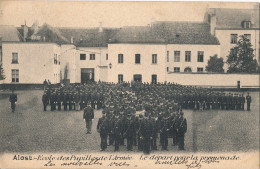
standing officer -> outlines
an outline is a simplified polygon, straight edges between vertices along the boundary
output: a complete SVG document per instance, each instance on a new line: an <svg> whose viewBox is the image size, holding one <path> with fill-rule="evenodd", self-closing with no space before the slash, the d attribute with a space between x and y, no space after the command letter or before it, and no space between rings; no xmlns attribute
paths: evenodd
<svg viewBox="0 0 260 169"><path fill-rule="evenodd" d="M144 118L141 122L140 127L140 138L142 142L142 147L144 155L145 154L149 154L150 152L150 144L152 137L151 138L152 134L152 126L151 122L148 117L149 116L148 112L146 112L145 111Z"/></svg>
<svg viewBox="0 0 260 169"><path fill-rule="evenodd" d="M171 130L170 131L172 132L173 140L173 145L176 146L178 142L177 139L177 118L178 118L176 114L174 112L172 116L174 117L171 119L171 125L170 123L171 127Z"/></svg>
<svg viewBox="0 0 260 169"><path fill-rule="evenodd" d="M56 107L55 102L55 96L54 92L51 92L50 100L51 110L52 111L56 110L55 109L55 105Z"/></svg>
<svg viewBox="0 0 260 169"><path fill-rule="evenodd" d="M18 95L14 94L14 90L12 90L12 93L9 97L9 102L11 102L11 107L13 113L15 110L15 108L17 100L17 96Z"/></svg>
<svg viewBox="0 0 260 169"><path fill-rule="evenodd" d="M48 98L47 93L45 90L44 93L42 97L42 101L44 109L45 112L46 110L46 108L48 104Z"/></svg>
<svg viewBox="0 0 260 169"><path fill-rule="evenodd" d="M186 118L183 117L184 114L181 110L180 115L180 116L178 120L178 126L177 130L178 134L179 150L185 150L184 147L184 137L187 130L187 123Z"/></svg>
<svg viewBox="0 0 260 169"><path fill-rule="evenodd" d="M119 119L119 115L117 112L115 115L114 123L112 125L112 133L114 136L115 143L115 147L114 151L119 151L119 144L121 140L121 134L122 126L122 122L120 118Z"/></svg>
<svg viewBox="0 0 260 169"><path fill-rule="evenodd" d="M167 150L168 142L168 137L169 125L168 116L166 112L165 111L163 119L161 120L160 129L160 134L161 142L162 150Z"/></svg>
<svg viewBox="0 0 260 169"><path fill-rule="evenodd" d="M250 105L252 100L250 94L249 96L249 92L247 96L246 95L247 105L247 111L250 111Z"/></svg>
<svg viewBox="0 0 260 169"><path fill-rule="evenodd" d="M109 127L109 122L107 118L106 117L106 112L102 112L102 116L103 117L99 118L97 126L97 130L100 134L101 140L101 151L105 151L107 147L107 138Z"/></svg>
<svg viewBox="0 0 260 169"><path fill-rule="evenodd" d="M89 103L88 103L86 108L84 108L83 120L84 118L86 123L87 133L85 134L91 134L92 123L92 119L94 119L94 112L93 107L92 109Z"/></svg>
<svg viewBox="0 0 260 169"><path fill-rule="evenodd" d="M135 130L135 126L134 122L131 118L131 114L129 114L128 113L126 122L125 126L125 130L126 128L124 135L127 139L127 151L132 151L133 149L133 141Z"/></svg>
<svg viewBox="0 0 260 169"><path fill-rule="evenodd" d="M141 121L143 120L143 115L141 114L139 114L138 119L136 126L137 131L137 135L138 149L140 151L142 151L142 140L139 138L141 137L140 130Z"/></svg>
<svg viewBox="0 0 260 169"><path fill-rule="evenodd" d="M152 150L157 150L157 144L158 130L159 126L158 125L158 119L157 121L156 116L154 113L151 118L152 126L152 137L151 146Z"/></svg>

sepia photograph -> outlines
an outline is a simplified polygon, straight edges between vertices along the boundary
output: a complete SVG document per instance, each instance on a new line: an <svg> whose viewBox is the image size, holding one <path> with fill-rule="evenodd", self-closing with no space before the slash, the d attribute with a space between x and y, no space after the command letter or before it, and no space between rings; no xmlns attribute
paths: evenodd
<svg viewBox="0 0 260 169"><path fill-rule="evenodd" d="M134 1L130 2L114 1L12 1L2 0L0 6L0 168L156 168L205 169L213 168L246 169L259 169L259 144L260 76L260 4L256 2L212 2Z"/></svg>

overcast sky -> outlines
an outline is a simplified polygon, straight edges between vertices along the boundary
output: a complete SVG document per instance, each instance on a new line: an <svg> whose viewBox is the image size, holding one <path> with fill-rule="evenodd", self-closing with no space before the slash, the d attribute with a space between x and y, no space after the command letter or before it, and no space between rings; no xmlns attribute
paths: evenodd
<svg viewBox="0 0 260 169"><path fill-rule="evenodd" d="M81 2L70 2L66 1L64 2L58 1L54 2L48 1L4 1L0 0L0 25L11 25L20 26L26 21L27 25L31 26L36 19L41 26L44 22L56 27L98 27L100 21L104 27L140 26L147 25L153 20L162 21L202 21L207 8L254 8L252 7L258 3L226 3L222 2L220 3L212 2L208 3L204 2Z"/></svg>

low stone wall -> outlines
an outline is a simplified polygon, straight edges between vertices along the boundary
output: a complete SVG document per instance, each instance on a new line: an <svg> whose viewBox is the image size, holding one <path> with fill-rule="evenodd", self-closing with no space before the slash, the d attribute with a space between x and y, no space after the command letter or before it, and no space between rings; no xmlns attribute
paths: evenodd
<svg viewBox="0 0 260 169"><path fill-rule="evenodd" d="M171 82L178 83L182 85L186 85L199 86L217 88L237 88L238 81L240 81L240 88L260 88L259 83L259 74L225 74L227 73L219 74L199 73L170 73L166 75L166 80L167 82Z"/></svg>

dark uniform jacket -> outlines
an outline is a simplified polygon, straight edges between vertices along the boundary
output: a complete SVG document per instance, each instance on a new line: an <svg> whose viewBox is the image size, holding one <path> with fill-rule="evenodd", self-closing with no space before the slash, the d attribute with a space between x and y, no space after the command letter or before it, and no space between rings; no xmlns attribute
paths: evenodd
<svg viewBox="0 0 260 169"><path fill-rule="evenodd" d="M187 129L187 123L186 118L180 117L178 120L178 126L177 131L178 129L178 135L184 135L186 133Z"/></svg>
<svg viewBox="0 0 260 169"><path fill-rule="evenodd" d="M9 102L13 103L17 101L17 95L15 94L11 94L9 98Z"/></svg>
<svg viewBox="0 0 260 169"><path fill-rule="evenodd" d="M152 135L152 131L153 129L151 121L148 119L145 118L141 121L140 126L140 135L143 137L151 137Z"/></svg>
<svg viewBox="0 0 260 169"><path fill-rule="evenodd" d="M111 127L112 129L112 134L119 135L121 134L122 130L122 122L120 118L117 119L116 117L113 121L113 123Z"/></svg>
<svg viewBox="0 0 260 169"><path fill-rule="evenodd" d="M83 118L87 120L91 120L94 119L94 112L93 108L89 107L86 107L84 110Z"/></svg>
<svg viewBox="0 0 260 169"><path fill-rule="evenodd" d="M99 131L100 135L107 135L109 131L109 122L107 118L106 117L102 117L100 118L99 118L97 126L97 131Z"/></svg>

